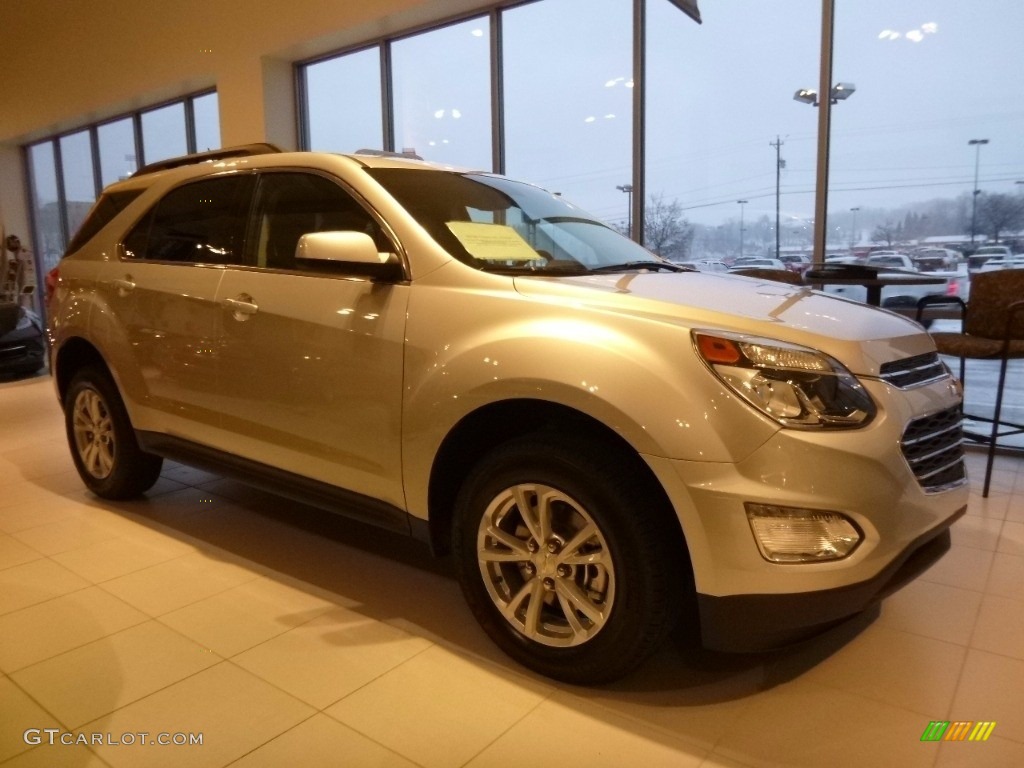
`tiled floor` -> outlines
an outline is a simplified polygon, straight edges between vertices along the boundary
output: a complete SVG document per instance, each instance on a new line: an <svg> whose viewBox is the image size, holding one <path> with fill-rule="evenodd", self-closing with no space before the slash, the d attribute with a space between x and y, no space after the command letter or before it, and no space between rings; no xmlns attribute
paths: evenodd
<svg viewBox="0 0 1024 768"><path fill-rule="evenodd" d="M424 766L428 768L530 766L1024 766L1024 460L1000 458L990 499L972 496L968 515L953 528L954 547L938 565L884 603L879 613L796 650L757 657L685 653L682 643L671 643L635 675L607 689L577 689L534 676L508 662L477 629L444 562L434 562L419 546L178 465L167 465L162 479L146 499L131 503L106 503L87 495L72 468L50 380L43 377L0 385L0 764L13 766ZM931 720L996 721L988 742L929 743L919 740ZM139 745L162 734L202 734L202 745ZM88 741L95 734L114 743L61 745L60 738ZM980 476L981 455L970 455L974 476Z"/></svg>

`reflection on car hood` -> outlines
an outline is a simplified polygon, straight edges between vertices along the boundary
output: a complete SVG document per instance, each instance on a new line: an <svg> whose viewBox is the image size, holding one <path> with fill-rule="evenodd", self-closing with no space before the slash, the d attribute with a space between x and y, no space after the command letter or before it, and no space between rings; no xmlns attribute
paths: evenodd
<svg viewBox="0 0 1024 768"><path fill-rule="evenodd" d="M751 278L696 272L682 274L634 272L557 278L516 277L515 286L522 295L533 298L572 301L575 305L669 322L688 328L719 329L768 337L817 348L837 357L857 373L875 376L881 363L935 350L933 342L921 327L902 316L799 286Z"/></svg>

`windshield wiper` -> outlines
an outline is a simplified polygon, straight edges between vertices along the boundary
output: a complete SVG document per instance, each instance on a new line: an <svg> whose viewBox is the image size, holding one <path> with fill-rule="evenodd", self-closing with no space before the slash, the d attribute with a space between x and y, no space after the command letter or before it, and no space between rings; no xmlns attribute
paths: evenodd
<svg viewBox="0 0 1024 768"><path fill-rule="evenodd" d="M690 267L670 262L649 260L651 261L634 261L617 264L599 266L589 269L589 273L611 272L626 271L638 269L650 269L654 270L661 269L677 272L691 272L696 270Z"/></svg>

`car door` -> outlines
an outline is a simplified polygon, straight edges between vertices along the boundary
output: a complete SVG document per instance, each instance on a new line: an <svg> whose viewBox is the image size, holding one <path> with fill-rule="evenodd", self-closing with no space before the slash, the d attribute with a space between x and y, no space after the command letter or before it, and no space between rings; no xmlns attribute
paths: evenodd
<svg viewBox="0 0 1024 768"><path fill-rule="evenodd" d="M313 172L263 172L259 179L250 234L250 266L226 269L217 294L221 314L220 377L223 399L221 425L231 441L231 453L268 466L404 507L401 485L400 442L404 331L409 286L376 282L340 271L338 266L316 267L296 263L295 248L300 235L318 231L360 231L373 235L381 250L394 248L372 215L334 179Z"/></svg>
<svg viewBox="0 0 1024 768"><path fill-rule="evenodd" d="M138 429L169 433L191 441L206 443L220 419L216 394L218 343L222 313L216 301L217 288L223 275L224 264L241 259L248 211L255 179L251 174L216 177L182 185L168 192L129 232L119 246L120 258L107 264L100 287L112 319L108 327L122 329L127 338L110 346L116 356L110 361L133 411L133 421Z"/></svg>

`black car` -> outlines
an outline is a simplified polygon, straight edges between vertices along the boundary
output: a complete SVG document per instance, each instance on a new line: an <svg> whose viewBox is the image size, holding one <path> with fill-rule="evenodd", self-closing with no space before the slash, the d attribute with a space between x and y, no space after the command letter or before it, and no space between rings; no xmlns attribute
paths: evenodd
<svg viewBox="0 0 1024 768"><path fill-rule="evenodd" d="M0 302L0 379L10 378L14 376L31 374L43 367L45 360L44 326L41 319L35 312L11 302Z"/></svg>

